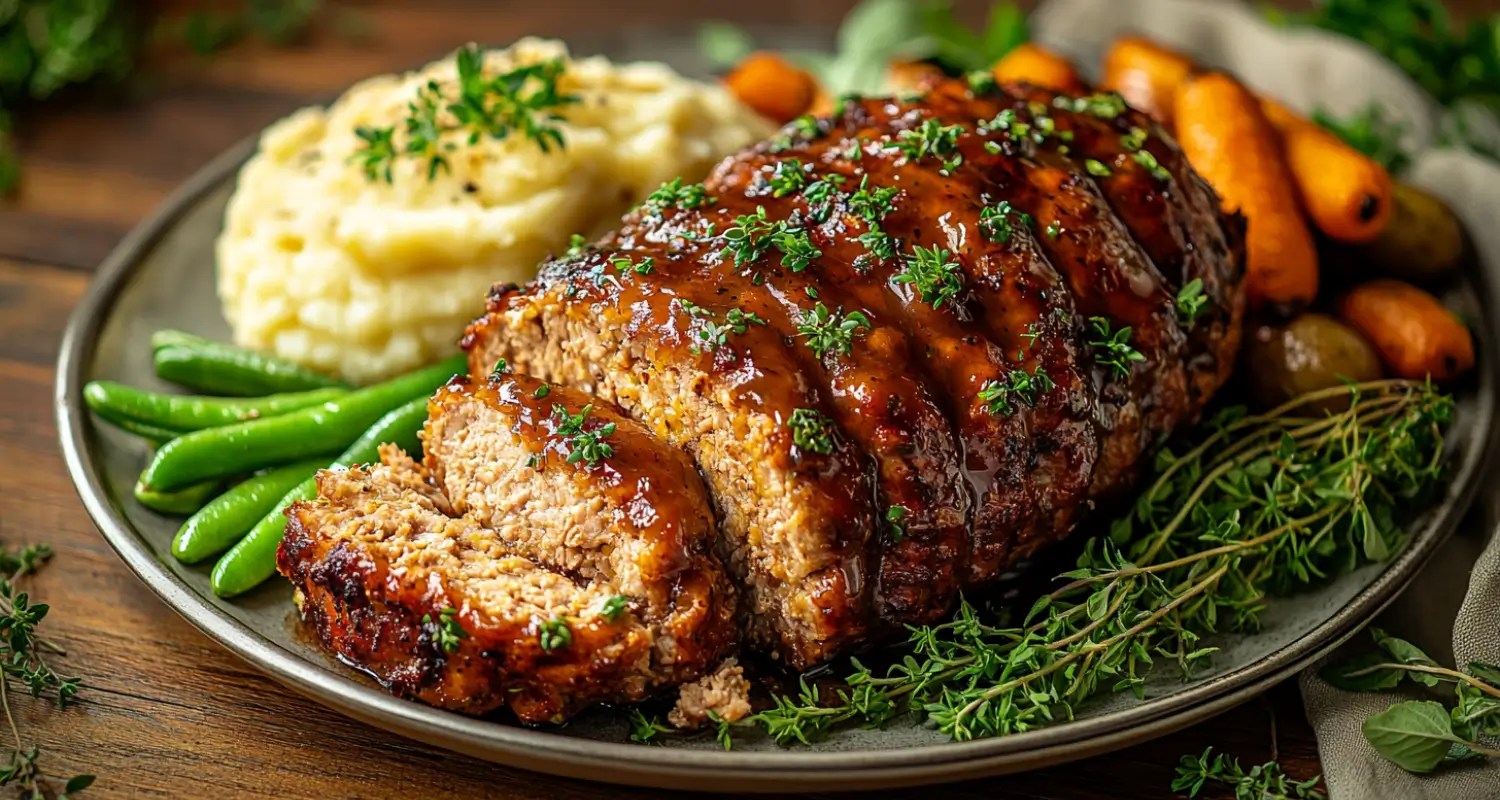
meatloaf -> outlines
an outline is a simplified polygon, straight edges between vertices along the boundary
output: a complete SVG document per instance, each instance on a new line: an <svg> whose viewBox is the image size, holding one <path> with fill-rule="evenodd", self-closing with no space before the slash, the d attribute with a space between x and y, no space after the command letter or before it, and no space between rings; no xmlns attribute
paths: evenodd
<svg viewBox="0 0 1500 800"><path fill-rule="evenodd" d="M992 582L1012 564L1070 533L1084 513L1127 492L1152 446L1199 412L1229 372L1240 340L1244 222L1220 214L1217 200L1163 130L1110 94L1072 98L1022 84L979 89L948 80L916 99L850 98L831 116L798 119L772 139L727 160L702 185L669 184L624 219L616 233L546 264L534 284L497 286L464 340L476 376L505 358L517 370L606 400L689 454L706 480L719 522L718 553L740 591L745 630L751 647L801 669L951 612L960 591Z"/></svg>
<svg viewBox="0 0 1500 800"><path fill-rule="evenodd" d="M739 641L734 619L736 592L710 549L716 535L711 507L695 468L683 451L669 446L618 412L575 391L510 374L479 381L456 379L431 399L421 464L387 446L380 464L318 474L318 499L290 507L288 531L278 554L278 569L294 582L302 612L326 647L398 692L438 706L475 714L507 705L525 722L558 722L592 701L639 702L653 691L709 675Z"/></svg>

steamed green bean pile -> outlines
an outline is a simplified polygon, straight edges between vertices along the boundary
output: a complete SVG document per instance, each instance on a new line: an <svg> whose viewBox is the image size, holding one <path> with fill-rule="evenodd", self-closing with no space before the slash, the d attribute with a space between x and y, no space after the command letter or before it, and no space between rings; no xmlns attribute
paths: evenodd
<svg viewBox="0 0 1500 800"><path fill-rule="evenodd" d="M393 443L418 456L427 396L466 368L461 355L376 385L357 389L291 362L169 329L152 336L153 361L157 376L206 395L182 395L149 391L109 381L93 381L84 388L84 401L98 418L147 441L156 449L133 489L137 503L160 513L187 517L171 545L172 556L190 565L218 556L212 572L213 591L228 598L254 588L275 573L275 554L286 525L284 510L293 503L316 495L315 473L377 460L380 444Z"/></svg>

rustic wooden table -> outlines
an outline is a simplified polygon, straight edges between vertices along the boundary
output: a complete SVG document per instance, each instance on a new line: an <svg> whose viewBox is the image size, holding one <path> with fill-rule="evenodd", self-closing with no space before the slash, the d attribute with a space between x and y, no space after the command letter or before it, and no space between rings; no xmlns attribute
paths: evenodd
<svg viewBox="0 0 1500 800"><path fill-rule="evenodd" d="M358 46L322 32L300 48L278 50L250 42L205 60L180 59L147 66L148 82L125 99L47 106L20 130L26 177L17 198L0 203L0 538L11 544L50 541L58 556L30 585L33 596L54 606L45 627L69 649L65 670L86 676L80 704L64 712L24 698L18 702L22 732L42 748L50 774L96 773L100 778L88 796L201 796L296 797L472 796L535 797L646 797L661 794L565 780L499 767L423 746L345 719L259 675L177 617L127 571L88 519L67 478L57 444L52 403L54 361L66 317L107 252L178 184L218 152L294 108L330 95L360 77L422 63L469 39L500 44L527 33L564 35L583 25L638 24L703 16L827 26L839 20L850 1L768 0L711 10L694 0L551 0L541 3L380 0L364 3L375 32L374 42ZM1294 686L1289 684L1200 726L1103 757L1028 774L944 787L947 796L1042 798L1165 798L1179 757L1212 745L1254 763L1276 756L1299 779L1319 772L1318 752ZM1453 3L1471 10L1494 9L1494 0ZM922 797L924 790L906 790L891 796Z"/></svg>

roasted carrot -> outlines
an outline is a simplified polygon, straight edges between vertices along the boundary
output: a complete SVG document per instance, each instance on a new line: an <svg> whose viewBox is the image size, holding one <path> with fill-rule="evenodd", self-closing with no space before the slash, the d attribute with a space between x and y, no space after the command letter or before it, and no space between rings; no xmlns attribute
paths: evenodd
<svg viewBox="0 0 1500 800"><path fill-rule="evenodd" d="M734 95L762 115L778 123L785 123L807 112L812 105L818 89L816 80L807 72L787 62L779 55L769 52L756 52L745 58L723 80Z"/></svg>
<svg viewBox="0 0 1500 800"><path fill-rule="evenodd" d="M1072 64L1065 58L1036 44L1028 43L1019 46L995 63L992 74L999 83L1023 82L1071 94L1082 94L1086 89L1086 85Z"/></svg>
<svg viewBox="0 0 1500 800"><path fill-rule="evenodd" d="M1265 118L1256 97L1231 76L1213 71L1190 78L1177 89L1173 108L1179 142L1190 163L1216 190L1226 211L1240 211L1248 220L1247 244L1248 258L1247 292L1252 305L1279 304L1295 306L1312 302L1318 291L1317 255L1311 234L1298 205L1295 185L1281 153L1274 129Z"/></svg>
<svg viewBox="0 0 1500 800"><path fill-rule="evenodd" d="M1164 124L1172 124L1174 98L1176 90L1197 68L1194 62L1185 55L1138 36L1124 36L1116 39L1105 56L1102 88L1119 93L1129 105L1152 116Z"/></svg>
<svg viewBox="0 0 1500 800"><path fill-rule="evenodd" d="M1429 376L1435 380L1448 380L1471 368L1475 358L1471 334L1465 325L1434 296L1412 285L1392 279L1378 279L1355 287L1340 300L1337 311L1339 316L1370 340L1393 375L1418 381Z"/></svg>
<svg viewBox="0 0 1500 800"><path fill-rule="evenodd" d="M1262 111L1278 132L1304 208L1311 220L1327 236L1344 242L1363 243L1375 239L1389 223L1394 206L1392 178L1383 167L1316 123L1292 111L1274 100L1262 98Z"/></svg>

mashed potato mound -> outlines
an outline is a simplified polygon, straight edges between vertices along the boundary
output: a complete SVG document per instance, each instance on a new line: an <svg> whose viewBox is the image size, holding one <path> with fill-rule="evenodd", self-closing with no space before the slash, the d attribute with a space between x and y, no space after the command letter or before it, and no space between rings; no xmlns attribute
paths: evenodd
<svg viewBox="0 0 1500 800"><path fill-rule="evenodd" d="M306 108L264 131L258 152L244 167L217 246L219 296L236 341L360 383L382 379L451 354L466 323L482 311L486 291L493 283L529 281L546 255L562 252L571 233L607 231L621 214L671 178L699 181L719 159L770 133L770 126L720 87L687 80L660 64L615 65L603 58L571 59L561 42L526 39L505 50L486 53L487 76L559 57L566 66L557 88L582 100L558 109L565 147L547 153L518 132L501 141L486 137L471 146L461 134L449 135L457 145L447 156L452 168L428 179L426 162L410 155L396 159L392 183L370 179L351 157L362 146L354 131L361 126L395 126L400 147L408 104L428 81L436 81L448 99L456 98L456 66L452 56L413 73L372 78L353 87L330 108Z"/></svg>

